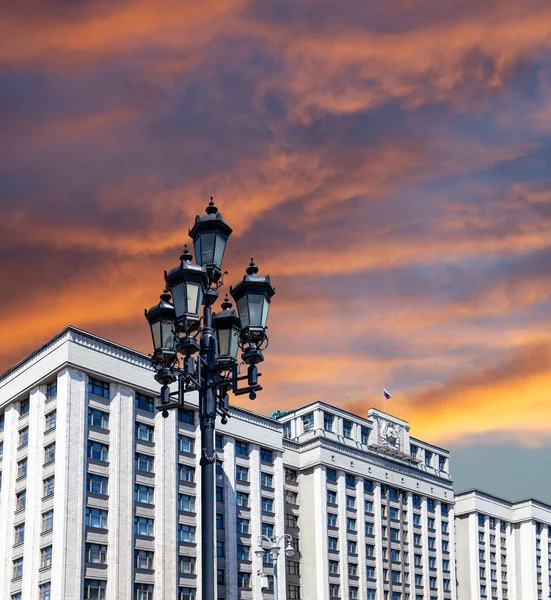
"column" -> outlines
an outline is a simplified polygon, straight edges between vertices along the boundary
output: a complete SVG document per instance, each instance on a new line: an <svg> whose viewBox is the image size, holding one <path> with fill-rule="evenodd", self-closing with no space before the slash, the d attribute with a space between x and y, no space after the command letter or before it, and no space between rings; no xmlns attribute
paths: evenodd
<svg viewBox="0 0 551 600"><path fill-rule="evenodd" d="M87 378L85 373L72 368L66 368L58 374L54 508L52 547L52 598L62 598L66 600L81 600L84 574L84 519L85 511L87 408Z"/></svg>
<svg viewBox="0 0 551 600"><path fill-rule="evenodd" d="M496 545L497 563L496 572L498 593L497 596L499 600L503 600L502 583L501 584L502 577L501 554L501 521L498 519L496 519Z"/></svg>
<svg viewBox="0 0 551 600"><path fill-rule="evenodd" d="M107 554L108 576L105 595L122 600L132 600L134 546L133 541L134 440L134 391L122 385L111 384L110 389L111 398L109 420L109 482L108 486L109 498L108 543Z"/></svg>
<svg viewBox="0 0 551 600"><path fill-rule="evenodd" d="M415 600L415 556L416 551L414 545L414 540L413 533L414 535L413 512L413 494L409 490L406 497L407 513L408 517L407 526L407 539L409 551L409 578L407 582L410 587L410 599Z"/></svg>
<svg viewBox="0 0 551 600"><path fill-rule="evenodd" d="M347 493L346 484L346 472L338 470L337 476L338 518L337 518L339 529L339 548L340 594L340 598L349 598L348 572L347 568L348 562L347 533L346 511L347 513L346 500Z"/></svg>
<svg viewBox="0 0 551 600"><path fill-rule="evenodd" d="M283 454L274 450L274 489L276 490L274 502L275 518L274 533L278 538L285 533L285 480L283 460ZM283 541L278 561L278 597L282 599L286 598L286 562L287 558L285 552L286 542ZM294 556L291 560L299 557ZM301 547L299 539L299 548ZM253 578L255 574L253 569Z"/></svg>
<svg viewBox="0 0 551 600"><path fill-rule="evenodd" d="M549 598L550 594L549 577L549 561L551 557L549 551L549 542L551 541L549 537L549 528L547 524L544 524L542 532L540 537L541 543L542 571L542 590L544 599Z"/></svg>
<svg viewBox="0 0 551 600"><path fill-rule="evenodd" d="M366 543L365 528L365 503L364 484L362 479L358 476L356 486L356 502L358 518L357 517L358 537L358 559L359 581L359 598L364 599L367 597L366 574L366 564L365 547Z"/></svg>
<svg viewBox="0 0 551 600"><path fill-rule="evenodd" d="M435 522L436 536L435 534L436 541L437 585L439 590L438 595L443 598L444 585L443 587L443 579L442 560L443 556L442 545L442 525L441 506L441 502L439 499L435 504Z"/></svg>
<svg viewBox="0 0 551 600"><path fill-rule="evenodd" d="M2 488L0 492L0 538L2 542L0 546L0 597L9 599L10 595L12 573L12 550L14 539L14 515L16 502L15 495L15 484L17 476L17 468L16 461L19 412L13 402L5 407L4 422L4 450L2 462Z"/></svg>
<svg viewBox="0 0 551 600"><path fill-rule="evenodd" d="M376 596L377 600L384 600L383 558L382 553L383 548L382 543L382 531L381 486L380 482L374 482L374 519L375 541Z"/></svg>
<svg viewBox="0 0 551 600"><path fill-rule="evenodd" d="M163 600L177 597L178 569L178 543L177 539L178 517L177 507L178 487L178 458L177 437L178 410L171 410L165 419L159 411L155 417L154 441L155 445L155 460L154 464L155 482L154 557L155 575L154 600ZM134 399L126 403L129 407L126 418L130 425L127 435L132 435L135 426ZM132 498L134 486L133 475L128 485L130 506L132 506ZM134 512L132 508L129 535L132 540ZM195 504L196 510L200 510L200 503L198 498ZM135 444L130 442L129 447L134 452ZM127 457L134 464L134 455ZM196 530L196 540L200 535L200 531ZM198 566L196 573L201 573ZM196 441L196 452L199 452ZM131 595L128 600L134 600ZM129 474L133 473L131 468Z"/></svg>
<svg viewBox="0 0 551 600"><path fill-rule="evenodd" d="M29 430L28 435L27 458L28 462L27 471L25 520L25 535L22 589L22 596L29 600L38 600L38 588L40 563L41 529L42 473L44 459L44 448L43 444L45 424L44 410L45 400L45 386L40 386L32 390L30 397L30 406L28 426ZM60 555L59 560L63 560Z"/></svg>
<svg viewBox="0 0 551 600"><path fill-rule="evenodd" d="M251 509L251 560L254 568L255 560L254 552L256 548L258 538L261 534L261 514L260 457L260 449L259 445L250 443L250 451L249 458L250 466L250 493L249 498ZM252 588L253 592L252 596L254 600L262 600L261 579L256 576L256 571L253 569L251 576ZM230 550L235 553L237 548L235 546Z"/></svg>
<svg viewBox="0 0 551 600"><path fill-rule="evenodd" d="M450 541L450 585L453 593L451 594L452 600L457 600L457 580L456 557L455 534L455 518L453 505L450 502L448 510L448 526L450 533L449 537Z"/></svg>
<svg viewBox="0 0 551 600"><path fill-rule="evenodd" d="M423 577L423 582L424 594L427 598L430 597L430 576L429 565L428 542L428 521L427 496L421 496L421 534Z"/></svg>
<svg viewBox="0 0 551 600"><path fill-rule="evenodd" d="M230 590L237 590L237 564L236 553L237 541L236 504L235 481L235 442L234 438L228 436L224 436L224 472L226 478L224 492L225 516L225 543L226 549L225 566L226 598L230 598ZM253 545L252 552L254 552L256 545L256 540L252 539ZM255 563L256 557L253 553L253 566ZM252 579L256 574L256 570L253 570Z"/></svg>

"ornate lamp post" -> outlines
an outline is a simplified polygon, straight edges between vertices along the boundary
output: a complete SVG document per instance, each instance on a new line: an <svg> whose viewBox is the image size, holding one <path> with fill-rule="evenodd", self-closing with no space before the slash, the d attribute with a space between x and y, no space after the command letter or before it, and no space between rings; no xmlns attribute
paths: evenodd
<svg viewBox="0 0 551 600"><path fill-rule="evenodd" d="M212 308L218 297L218 290L223 284L221 265L226 245L232 230L222 217L211 198L205 216L197 216L193 227L189 232L194 244L197 264L192 263L192 256L186 246L180 260L180 264L165 275L166 291L162 294L159 304L144 312L151 329L154 351L151 360L156 373L154 378L162 385L158 409L167 418L169 410L184 406L184 393L198 391L201 438L202 576L202 600L215 600L215 548L214 544L215 500L215 462L214 437L216 414L220 415L224 424L229 416L229 391L235 395L248 394L253 400L259 390L257 364L264 360L262 350L267 346L266 323L270 301L275 292L268 276L260 276L252 258L244 278L230 291L237 304L239 315L233 308L227 296L221 307L222 311L213 315ZM242 361L248 365L247 375L239 376L237 353L240 347ZM169 386L177 382L177 390L171 392ZM240 388L238 384L246 380L247 386Z"/></svg>
<svg viewBox="0 0 551 600"><path fill-rule="evenodd" d="M278 600L278 586L277 582L278 572L278 558L283 542L287 542L285 553L287 557L293 557L295 550L291 544L292 538L289 534L284 534L278 538L277 536L269 537L265 535L258 536L258 547L254 554L262 560L264 555L268 554L272 557L273 567L274 593L274 600ZM262 576L264 576L262 569L258 572Z"/></svg>

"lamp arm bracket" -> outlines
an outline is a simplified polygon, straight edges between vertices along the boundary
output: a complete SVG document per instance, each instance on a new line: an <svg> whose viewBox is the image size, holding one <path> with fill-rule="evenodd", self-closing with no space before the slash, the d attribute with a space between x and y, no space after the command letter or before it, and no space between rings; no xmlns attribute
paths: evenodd
<svg viewBox="0 0 551 600"><path fill-rule="evenodd" d="M201 465L207 463L211 464L215 462L216 458L215 454L209 457L209 456L206 449L203 449L201 461Z"/></svg>

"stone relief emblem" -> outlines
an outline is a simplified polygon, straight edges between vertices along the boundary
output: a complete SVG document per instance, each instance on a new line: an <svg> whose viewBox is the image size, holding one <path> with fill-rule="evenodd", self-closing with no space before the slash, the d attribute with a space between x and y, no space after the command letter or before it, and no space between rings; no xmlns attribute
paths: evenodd
<svg viewBox="0 0 551 600"><path fill-rule="evenodd" d="M401 433L395 425L391 423L387 423L381 430L380 439L380 443L388 446L396 450L400 450L401 445L400 441L401 437Z"/></svg>

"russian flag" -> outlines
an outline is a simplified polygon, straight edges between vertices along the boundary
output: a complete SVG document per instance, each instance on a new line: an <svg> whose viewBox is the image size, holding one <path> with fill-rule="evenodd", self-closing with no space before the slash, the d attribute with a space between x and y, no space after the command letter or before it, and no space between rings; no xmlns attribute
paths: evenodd
<svg viewBox="0 0 551 600"><path fill-rule="evenodd" d="M383 388L383 393L385 398L387 399L391 399L392 396L391 395L386 389L387 388Z"/></svg>

